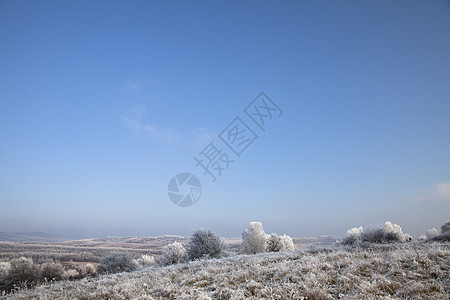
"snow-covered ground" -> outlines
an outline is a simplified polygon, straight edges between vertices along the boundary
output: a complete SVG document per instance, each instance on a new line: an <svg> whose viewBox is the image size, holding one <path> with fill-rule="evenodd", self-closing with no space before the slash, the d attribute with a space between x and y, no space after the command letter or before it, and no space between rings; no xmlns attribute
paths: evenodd
<svg viewBox="0 0 450 300"><path fill-rule="evenodd" d="M397 245L382 245L366 247L348 247L336 246L316 248L301 252L269 253L254 255L239 255L220 259L202 260L164 267L155 266L130 273L107 275L75 281L66 281L43 285L31 290L23 290L5 298L10 299L203 299L242 299L246 298L291 299L366 299L374 298L381 299L450 299L450 244L411 242Z"/></svg>

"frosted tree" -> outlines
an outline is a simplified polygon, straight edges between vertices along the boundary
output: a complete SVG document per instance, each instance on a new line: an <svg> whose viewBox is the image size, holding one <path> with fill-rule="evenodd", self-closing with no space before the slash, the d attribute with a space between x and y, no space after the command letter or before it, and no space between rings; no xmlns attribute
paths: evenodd
<svg viewBox="0 0 450 300"><path fill-rule="evenodd" d="M441 228L441 234L444 235L450 235L450 221L448 221L442 225Z"/></svg>
<svg viewBox="0 0 450 300"><path fill-rule="evenodd" d="M19 284L23 285L28 286L38 279L39 275L39 268L33 262L32 258L19 257L21 258L14 259L10 262L10 266L7 280L13 284Z"/></svg>
<svg viewBox="0 0 450 300"><path fill-rule="evenodd" d="M155 262L155 261L154 257L150 255L144 254L145 255L141 255L141 256L138 260L138 262L141 267L145 267L152 266Z"/></svg>
<svg viewBox="0 0 450 300"><path fill-rule="evenodd" d="M400 242L411 241L412 237L407 233L403 233L402 228L398 224L394 224L388 221L386 221L383 227L367 228L363 229L363 226L352 228L348 230L346 236L342 239L341 243L347 245L352 245L359 242L378 243L387 243Z"/></svg>
<svg viewBox="0 0 450 300"><path fill-rule="evenodd" d="M159 264L165 266L180 263L185 261L186 259L186 250L182 244L178 242L173 243L166 246L162 249L162 253L158 261Z"/></svg>
<svg viewBox="0 0 450 300"><path fill-rule="evenodd" d="M124 272L129 272L134 270L137 268L137 264L128 252L110 252L108 255L101 259L98 269L99 272L113 273Z"/></svg>
<svg viewBox="0 0 450 300"><path fill-rule="evenodd" d="M291 238L285 234L282 236L278 236L277 234L273 233L267 238L267 249L265 249L269 252L293 251L295 249L294 244L292 238Z"/></svg>
<svg viewBox="0 0 450 300"><path fill-rule="evenodd" d="M11 264L8 262L0 262L0 285L4 285L6 281L8 274L9 276L9 271L11 267Z"/></svg>
<svg viewBox="0 0 450 300"><path fill-rule="evenodd" d="M223 242L220 237L210 230L198 230L193 233L192 239L189 244L188 256L190 260L205 258L219 258L224 255L225 250L225 246Z"/></svg>
<svg viewBox="0 0 450 300"><path fill-rule="evenodd" d="M267 249L265 249L269 252L280 252L283 247L281 240L281 239L277 234L273 233L267 238Z"/></svg>
<svg viewBox="0 0 450 300"><path fill-rule="evenodd" d="M280 237L281 242L282 242L283 248L284 249L279 251L291 251L295 250L295 247L292 238L284 234L284 235Z"/></svg>
<svg viewBox="0 0 450 300"><path fill-rule="evenodd" d="M427 240L427 236L423 234L419 236L418 240L421 241L426 241Z"/></svg>
<svg viewBox="0 0 450 300"><path fill-rule="evenodd" d="M42 264L41 277L43 279L47 281L61 280L63 279L64 271L65 271L63 266L60 262L50 261L49 261Z"/></svg>
<svg viewBox="0 0 450 300"><path fill-rule="evenodd" d="M265 252L267 248L267 237L262 226L262 222L251 222L248 228L244 231L242 235L243 241L243 252L247 254L254 254L258 253Z"/></svg>
<svg viewBox="0 0 450 300"><path fill-rule="evenodd" d="M378 243L386 243L403 242L412 240L412 238L409 234L403 233L402 228L398 224L394 224L388 221L381 227L369 229L365 229L361 234L361 242Z"/></svg>
<svg viewBox="0 0 450 300"><path fill-rule="evenodd" d="M360 227L356 227L348 229L346 235L342 241L343 244L349 245L353 244L361 239L361 236L363 232L363 228L361 225Z"/></svg>
<svg viewBox="0 0 450 300"><path fill-rule="evenodd" d="M438 236L438 232L437 229L433 228L432 228L428 230L426 236L427 239L431 239L437 236Z"/></svg>
<svg viewBox="0 0 450 300"><path fill-rule="evenodd" d="M404 234L400 225L396 224L392 224L389 220L385 223L384 230L384 240L388 242L404 242L408 239L410 239L410 237L408 234Z"/></svg>

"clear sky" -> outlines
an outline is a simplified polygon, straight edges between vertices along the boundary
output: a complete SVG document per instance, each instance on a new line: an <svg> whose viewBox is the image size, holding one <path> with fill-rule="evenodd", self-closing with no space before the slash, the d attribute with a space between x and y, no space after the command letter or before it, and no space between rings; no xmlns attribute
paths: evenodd
<svg viewBox="0 0 450 300"><path fill-rule="evenodd" d="M450 219L450 1L363 1L47 1L3 0L0 7L0 231L11 232L43 231L52 234L80 234L85 236L187 234L199 228L209 228L223 236L239 236L250 221L262 221L266 232L299 236L343 235L349 227L381 224L388 220L400 224L405 232L417 235ZM201 199L191 207L178 207L168 199L167 189L170 178L181 172L193 173L201 181L203 189ZM211 140L234 161L213 184L194 160ZM259 137L238 157L219 139L219 135L238 115ZM263 133L244 113L244 109L262 90L284 111L280 117L274 116Z"/></svg>

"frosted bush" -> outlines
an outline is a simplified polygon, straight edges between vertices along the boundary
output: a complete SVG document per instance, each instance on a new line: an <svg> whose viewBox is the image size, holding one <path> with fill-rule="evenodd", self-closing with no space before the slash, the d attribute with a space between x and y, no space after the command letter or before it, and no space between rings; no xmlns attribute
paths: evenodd
<svg viewBox="0 0 450 300"><path fill-rule="evenodd" d="M387 243L400 242L411 241L412 239L411 235L402 232L402 228L397 224L393 224L389 221L384 224L383 228L373 228L363 229L363 227L358 227L352 228L348 230L346 236L342 239L341 243L345 245L350 245L361 242L376 243Z"/></svg>
<svg viewBox="0 0 450 300"><path fill-rule="evenodd" d="M439 235L438 231L436 230L438 229L432 228L428 230L426 236L427 239L431 239Z"/></svg>
<svg viewBox="0 0 450 300"><path fill-rule="evenodd" d="M362 233L363 233L363 228L361 225L360 227L356 227L348 229L346 235L342 241L343 244L349 245L353 244L358 241L360 241Z"/></svg>
<svg viewBox="0 0 450 300"><path fill-rule="evenodd" d="M262 222L251 222L248 228L244 231L242 235L243 241L243 252L246 254L253 254L265 252L267 248L267 237L262 226Z"/></svg>
<svg viewBox="0 0 450 300"><path fill-rule="evenodd" d="M81 277L84 277L90 275L94 275L98 272L97 271L96 267L92 264L88 263L89 264L82 265L77 268L78 272Z"/></svg>
<svg viewBox="0 0 450 300"><path fill-rule="evenodd" d="M224 255L225 250L225 246L223 242L220 237L215 234L210 230L198 230L193 233L193 235L189 245L188 253L187 253L190 260L205 258L219 258Z"/></svg>
<svg viewBox="0 0 450 300"><path fill-rule="evenodd" d="M144 255L140 255L142 256L138 259L138 264L142 267L147 267L151 266L155 264L155 260L153 256L145 254Z"/></svg>
<svg viewBox="0 0 450 300"><path fill-rule="evenodd" d="M28 286L34 283L39 277L39 268L32 262L34 261L30 258L21 257L16 259L11 260L9 272L7 280L13 284L18 284L24 286Z"/></svg>
<svg viewBox="0 0 450 300"><path fill-rule="evenodd" d="M110 252L107 256L101 259L98 269L99 272L113 273L124 272L129 272L135 270L137 266L130 254L127 252Z"/></svg>
<svg viewBox="0 0 450 300"><path fill-rule="evenodd" d="M158 261L159 264L165 266L180 263L185 261L186 259L186 250L182 244L178 242L173 243L166 246L162 249L162 253Z"/></svg>
<svg viewBox="0 0 450 300"><path fill-rule="evenodd" d="M281 244L281 240L279 236L274 233L272 233L267 239L267 249L265 249L269 252L280 252L281 247L282 248Z"/></svg>
<svg viewBox="0 0 450 300"><path fill-rule="evenodd" d="M347 231L347 235L350 236L359 236L361 235L363 231L363 227L361 226L357 228L355 227L348 230Z"/></svg>
<svg viewBox="0 0 450 300"><path fill-rule="evenodd" d="M413 239L413 238L410 234L406 233L403 234L404 238L404 241L407 242L412 241Z"/></svg>
<svg viewBox="0 0 450 300"><path fill-rule="evenodd" d="M444 235L450 235L450 221L448 221L442 225L441 228L441 234Z"/></svg>
<svg viewBox="0 0 450 300"><path fill-rule="evenodd" d="M437 235L430 239L432 241L450 242L450 221L448 221L442 225L441 228L441 234Z"/></svg>
<svg viewBox="0 0 450 300"><path fill-rule="evenodd" d="M274 252L291 251L295 249L293 241L288 235L279 236L274 233L272 233L267 239L267 251L270 252Z"/></svg>
<svg viewBox="0 0 450 300"><path fill-rule="evenodd" d="M11 264L8 262L0 262L0 285L4 285L3 284L6 280L7 277L9 273L10 267L11 269Z"/></svg>
<svg viewBox="0 0 450 300"><path fill-rule="evenodd" d="M384 233L385 233L383 228L369 228L371 229L366 229L361 235L361 240L362 242L377 243L383 243L384 241Z"/></svg>
<svg viewBox="0 0 450 300"><path fill-rule="evenodd" d="M374 228L365 230L361 235L361 239L363 242L378 243L386 243L403 242L408 241L412 239L410 235L403 233L402 228L397 224L393 224L387 220L383 228Z"/></svg>
<svg viewBox="0 0 450 300"><path fill-rule="evenodd" d="M408 238L409 240L410 236L406 234L404 234L401 227L397 224L392 224L391 222L387 221L384 226L384 240L388 242L392 241L393 242L405 242Z"/></svg>
<svg viewBox="0 0 450 300"><path fill-rule="evenodd" d="M74 269L69 269L65 271L64 270L63 277L65 279L71 279L69 280L76 278L80 275L78 271Z"/></svg>
<svg viewBox="0 0 450 300"><path fill-rule="evenodd" d="M43 263L41 267L41 278L45 281L50 281L59 280L63 279L64 272L64 268L62 264L58 262L50 261Z"/></svg>
<svg viewBox="0 0 450 300"><path fill-rule="evenodd" d="M280 237L283 245L283 250L280 251L291 251L295 250L295 247L293 241L291 237L284 234L284 235Z"/></svg>

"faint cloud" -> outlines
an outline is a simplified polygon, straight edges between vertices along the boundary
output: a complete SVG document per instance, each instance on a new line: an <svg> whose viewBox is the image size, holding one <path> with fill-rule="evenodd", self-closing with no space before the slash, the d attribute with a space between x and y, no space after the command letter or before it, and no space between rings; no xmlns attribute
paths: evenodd
<svg viewBox="0 0 450 300"><path fill-rule="evenodd" d="M138 96L140 96L140 90L139 85L135 82L131 80L129 80L124 84L122 85L122 89L126 91L130 91L134 93Z"/></svg>
<svg viewBox="0 0 450 300"><path fill-rule="evenodd" d="M124 113L129 114L130 114L134 116L141 121L142 117L146 111L146 108L143 106L136 105L136 106L130 109L129 109Z"/></svg>
<svg viewBox="0 0 450 300"><path fill-rule="evenodd" d="M155 84L156 80L155 78L150 78L148 79L140 77L139 78L133 79L128 79L125 83L120 86L123 91L132 93L133 94L139 98L141 98L145 93L148 90Z"/></svg>
<svg viewBox="0 0 450 300"><path fill-rule="evenodd" d="M157 138L163 140L167 142L177 142L180 140L180 136L178 132L174 129L170 128L161 128L150 124L143 121L143 117L147 110L144 106L135 106L125 111L124 115L121 118L124 123L126 127L135 132L144 132L149 134L153 138Z"/></svg>
<svg viewBox="0 0 450 300"><path fill-rule="evenodd" d="M431 202L450 202L450 181L448 182L443 182L435 184L432 189L428 192L422 195L419 195L418 200L422 201L423 203L424 201Z"/></svg>
<svg viewBox="0 0 450 300"><path fill-rule="evenodd" d="M141 105L135 105L125 111L121 119L125 126L132 131L137 133L139 132L147 134L152 138L158 139L170 143L179 143L183 142L186 146L193 147L197 149L203 149L212 140L215 134L205 127L198 127L192 130L188 131L183 139L182 136L176 129L169 127L161 127L150 123L145 120L145 115L147 111L146 107Z"/></svg>
<svg viewBox="0 0 450 300"><path fill-rule="evenodd" d="M149 133L152 137L161 139L167 142L179 142L180 140L180 136L177 131L171 128L159 128L149 124L146 124L143 128L145 132Z"/></svg>
<svg viewBox="0 0 450 300"><path fill-rule="evenodd" d="M195 129L190 131L190 135L193 142L194 147L198 149L203 149L207 144L213 140L214 135L215 134L208 129L209 128L203 127L199 127Z"/></svg>
<svg viewBox="0 0 450 300"><path fill-rule="evenodd" d="M142 127L141 122L142 117L146 111L146 108L143 106L138 106L138 105L125 111L124 116L121 117L122 121L124 122L127 127L133 131L140 131Z"/></svg>
<svg viewBox="0 0 450 300"><path fill-rule="evenodd" d="M134 131L140 131L141 129L141 124L139 122L128 117L122 117L122 120L128 128Z"/></svg>

